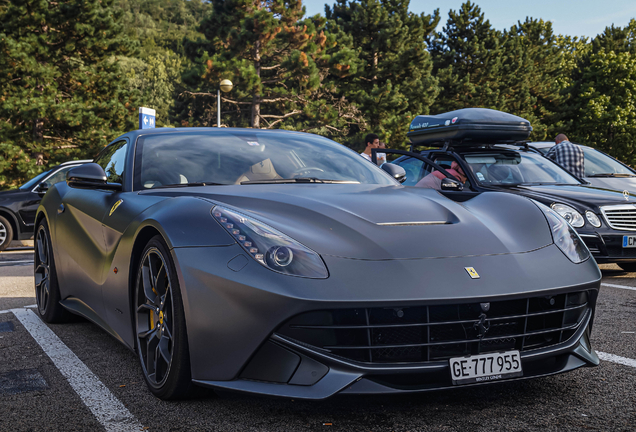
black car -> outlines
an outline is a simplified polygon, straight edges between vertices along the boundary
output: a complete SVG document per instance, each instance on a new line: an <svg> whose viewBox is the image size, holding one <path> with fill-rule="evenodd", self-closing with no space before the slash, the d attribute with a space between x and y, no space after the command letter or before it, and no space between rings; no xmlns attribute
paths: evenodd
<svg viewBox="0 0 636 432"><path fill-rule="evenodd" d="M5 250L13 240L25 240L33 237L35 214L42 197L52 185L65 180L68 170L91 160L79 160L66 162L41 173L24 184L17 189L0 192L0 251Z"/></svg>
<svg viewBox="0 0 636 432"><path fill-rule="evenodd" d="M404 168L408 174L404 184L413 186L433 171L438 171L451 180L443 187L448 189L458 186L453 176L448 171L454 161L459 165L468 179L460 192L465 195L496 191L522 195L547 205L564 217L577 231L598 263L616 263L626 271L636 271L636 197L630 193L592 187L574 176L552 161L529 147L525 140L532 129L526 119L493 110L472 108L460 110L435 116L420 116L413 122L418 125L427 124L426 128L412 129L409 134L413 144L410 152L387 150L386 153L403 154L394 163ZM416 151L418 146L427 146L425 150Z"/></svg>
<svg viewBox="0 0 636 432"><path fill-rule="evenodd" d="M72 312L93 321L136 353L150 392L166 400L185 396L195 385L296 398L321 399L339 393L357 394L414 392L544 376L600 363L589 342L601 273L573 228L553 210L537 202L510 194L482 194L462 202L426 189L401 186L393 177L404 171L393 164L383 170L342 145L316 135L287 131L221 128L178 128L135 130L116 139L90 163L70 170L65 182L53 186L41 202L36 218L35 275L38 314L47 322L63 322Z"/></svg>
<svg viewBox="0 0 636 432"><path fill-rule="evenodd" d="M626 190L636 195L636 170L601 151L588 146L580 145L584 153L585 161L585 175L583 179L595 187L620 191ZM530 142L528 146L546 155L555 144L554 142Z"/></svg>

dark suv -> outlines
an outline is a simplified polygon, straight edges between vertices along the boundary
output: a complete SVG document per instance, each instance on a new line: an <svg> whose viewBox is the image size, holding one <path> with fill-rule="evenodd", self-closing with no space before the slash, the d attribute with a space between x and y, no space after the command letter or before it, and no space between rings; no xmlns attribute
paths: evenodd
<svg viewBox="0 0 636 432"><path fill-rule="evenodd" d="M66 162L42 173L28 181L17 189L0 192L0 251L5 250L13 240L23 240L33 238L34 220L35 214L42 197L51 186L66 179L66 173L72 168L91 161L92 160L79 160Z"/></svg>

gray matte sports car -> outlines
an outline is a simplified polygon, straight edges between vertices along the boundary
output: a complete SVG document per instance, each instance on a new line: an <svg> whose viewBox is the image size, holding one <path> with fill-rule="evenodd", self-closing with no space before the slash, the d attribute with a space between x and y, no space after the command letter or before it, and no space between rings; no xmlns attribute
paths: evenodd
<svg viewBox="0 0 636 432"><path fill-rule="evenodd" d="M38 311L46 322L61 322L76 314L88 318L137 353L149 389L161 399L180 398L197 386L318 400L339 393L390 393L420 391L542 376L599 364L589 340L601 275L597 266L575 231L556 212L527 198L503 193L472 194L407 187L393 179L405 172L387 163L386 172L337 143L315 135L280 131L193 128L139 130L122 135L101 152L93 163L70 170L66 182L52 187L41 202L36 219L35 281Z"/></svg>

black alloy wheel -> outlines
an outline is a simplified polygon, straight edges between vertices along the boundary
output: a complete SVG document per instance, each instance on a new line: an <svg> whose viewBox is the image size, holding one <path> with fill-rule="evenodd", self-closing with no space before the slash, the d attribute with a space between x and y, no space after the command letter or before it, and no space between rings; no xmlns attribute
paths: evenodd
<svg viewBox="0 0 636 432"><path fill-rule="evenodd" d="M35 285L37 309L39 314L43 320L49 323L57 323L69 321L72 317L70 313L60 305L60 295L55 265L52 250L49 232L46 220L42 220L37 227L34 245L34 267Z"/></svg>
<svg viewBox="0 0 636 432"><path fill-rule="evenodd" d="M11 225L8 220L4 217L0 215L0 252L8 248L10 244L13 239L13 230Z"/></svg>
<svg viewBox="0 0 636 432"><path fill-rule="evenodd" d="M181 295L174 265L166 244L160 236L154 236L144 250L139 265L135 290L135 330L138 354L145 379L150 390L158 397L165 400L179 399L188 395L192 389L187 338Z"/></svg>

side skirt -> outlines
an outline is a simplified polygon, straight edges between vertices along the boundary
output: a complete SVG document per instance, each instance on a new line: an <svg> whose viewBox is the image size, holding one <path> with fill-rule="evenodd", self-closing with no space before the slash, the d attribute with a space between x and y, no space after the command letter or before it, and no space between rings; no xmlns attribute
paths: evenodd
<svg viewBox="0 0 636 432"><path fill-rule="evenodd" d="M100 327L104 330L111 336L128 348L132 350L119 334L112 329L93 309L80 299L73 297L68 297L59 303L71 313L81 316L87 319Z"/></svg>

